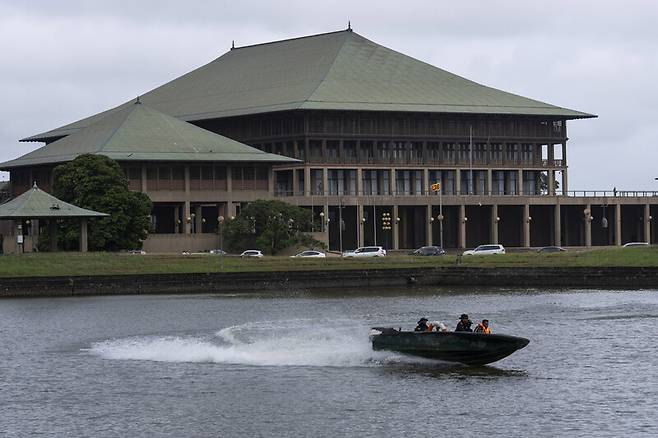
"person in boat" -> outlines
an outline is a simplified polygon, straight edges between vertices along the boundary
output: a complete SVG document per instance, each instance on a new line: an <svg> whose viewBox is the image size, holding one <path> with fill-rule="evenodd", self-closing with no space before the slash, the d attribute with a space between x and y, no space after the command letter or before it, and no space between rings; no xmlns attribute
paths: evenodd
<svg viewBox="0 0 658 438"><path fill-rule="evenodd" d="M467 314L462 314L455 330L457 332L470 332L474 331L471 328L472 322L469 318Z"/></svg>
<svg viewBox="0 0 658 438"><path fill-rule="evenodd" d="M490 334L491 334L491 331L489 327L489 320L487 319L483 319L482 322L477 325L474 331L477 333Z"/></svg>
<svg viewBox="0 0 658 438"><path fill-rule="evenodd" d="M415 329L415 331L420 332L429 331L433 330L431 324L428 324L428 319L423 317L419 320Z"/></svg>

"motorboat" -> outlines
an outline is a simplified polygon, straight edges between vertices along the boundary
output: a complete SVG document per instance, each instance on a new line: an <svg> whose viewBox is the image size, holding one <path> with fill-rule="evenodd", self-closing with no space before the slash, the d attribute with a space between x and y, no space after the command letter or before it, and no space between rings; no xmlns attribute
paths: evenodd
<svg viewBox="0 0 658 438"><path fill-rule="evenodd" d="M428 332L404 331L392 328L374 327L370 332L373 350L386 350L425 358L459 363L476 366L492 363L506 357L528 345L529 340L525 338L501 334L488 334L469 332L434 331Z"/></svg>

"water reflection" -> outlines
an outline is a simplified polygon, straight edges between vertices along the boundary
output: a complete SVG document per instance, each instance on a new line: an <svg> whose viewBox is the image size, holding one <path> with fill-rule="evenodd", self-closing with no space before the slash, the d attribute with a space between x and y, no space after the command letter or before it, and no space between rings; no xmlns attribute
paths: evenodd
<svg viewBox="0 0 658 438"><path fill-rule="evenodd" d="M524 378L529 376L527 370L506 369L490 366L469 366L437 361L428 363L385 364L381 369L383 374L402 377L419 376L437 379L468 379L477 378L486 379L509 378Z"/></svg>

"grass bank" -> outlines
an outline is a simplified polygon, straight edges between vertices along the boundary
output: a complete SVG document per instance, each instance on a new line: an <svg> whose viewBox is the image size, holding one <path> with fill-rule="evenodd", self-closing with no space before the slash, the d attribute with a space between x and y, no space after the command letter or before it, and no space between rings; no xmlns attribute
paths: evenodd
<svg viewBox="0 0 658 438"><path fill-rule="evenodd" d="M222 271L222 261L219 255L162 255L154 254L138 255L107 253L41 253L37 254L7 255L0 256L0 277L25 277L107 275L195 273L213 273ZM552 254L540 254L533 252L510 253L505 255L460 257L459 263L463 266L488 268L507 267L658 267L658 247L628 249L622 248L610 248ZM344 259L337 257L322 259L294 259L287 257L265 257L261 259L242 259L235 257L223 257L223 272L260 272L359 269L374 269L452 266L458 263L457 256L449 255L438 257L415 257L400 255L376 259Z"/></svg>

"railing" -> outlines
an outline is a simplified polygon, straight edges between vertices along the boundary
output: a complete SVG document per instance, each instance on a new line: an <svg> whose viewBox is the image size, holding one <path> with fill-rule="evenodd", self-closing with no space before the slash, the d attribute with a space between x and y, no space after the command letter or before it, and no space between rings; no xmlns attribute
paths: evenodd
<svg viewBox="0 0 658 438"><path fill-rule="evenodd" d="M352 156L346 157L325 157L311 156L307 161L308 164L363 164L386 165L408 165L431 166L452 166L459 165L464 166L472 164L475 166L516 166L539 167L566 167L566 160L562 159L556 159L552 160L515 157L516 158L490 157L478 158L474 157L472 161L468 158L448 157L441 158L433 157L370 157L366 156L356 157Z"/></svg>
<svg viewBox="0 0 658 438"><path fill-rule="evenodd" d="M571 191L564 193L559 191L553 196L586 197L658 197L658 191L611 191L607 190ZM388 194L376 194L364 192L347 191L335 193L326 193L313 191L307 196L318 197L413 197L423 196L432 197L439 197L439 193L432 191L423 191L412 194L394 191ZM441 195L448 197L460 196L464 197L468 196L505 197L544 197L549 196L547 192L517 194L519 193L501 193L490 191L484 192L476 192L468 193L464 192L444 193ZM302 190L296 192L290 191L276 191L275 196L279 197L306 196Z"/></svg>

